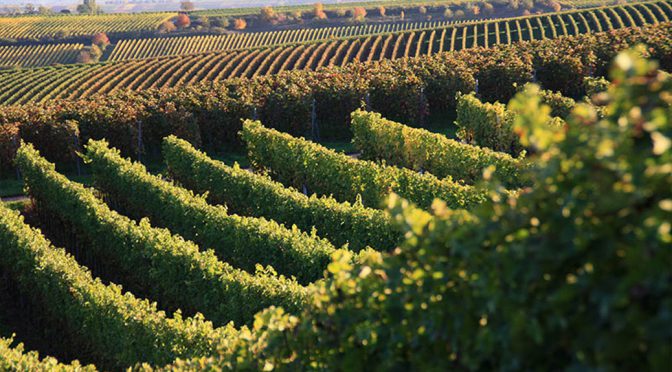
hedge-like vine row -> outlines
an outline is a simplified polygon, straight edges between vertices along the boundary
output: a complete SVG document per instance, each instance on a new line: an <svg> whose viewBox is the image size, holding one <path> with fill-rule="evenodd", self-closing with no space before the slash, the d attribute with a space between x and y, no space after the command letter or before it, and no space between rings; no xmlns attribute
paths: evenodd
<svg viewBox="0 0 672 372"><path fill-rule="evenodd" d="M92 365L82 366L79 362L75 361L69 364L65 364L59 363L54 357L47 357L41 358L37 352L33 351L25 351L23 345L12 346L13 339L0 338L0 370L9 371L48 371L71 372L93 372L97 371L96 367Z"/></svg>
<svg viewBox="0 0 672 372"><path fill-rule="evenodd" d="M331 243L313 234L305 233L294 227L287 228L271 220L228 214L225 207L209 205L205 199L148 173L143 165L123 158L119 154L118 150L110 149L105 141L89 141L86 157L91 166L96 186L125 211L134 216L149 216L152 221L198 243L204 248L213 248L218 257L236 267L252 272L260 265L270 265L282 275L295 276L301 283L309 283L323 277L324 272L335 249Z"/></svg>
<svg viewBox="0 0 672 372"><path fill-rule="evenodd" d="M211 251L201 252L195 244L172 234L168 230L152 228L147 220L137 223L111 210L89 190L57 173L52 165L45 160L30 146L22 146L16 158L31 196L37 203L39 209L67 223L80 235L84 237L97 261L105 262L106 267L116 269L126 285L146 291L155 299L173 308L180 308L191 313L202 312L212 321L222 325L232 320L238 324L251 323L254 313L272 305L282 306L291 311L299 309L305 299L304 288L293 281L267 274L251 275L218 260Z"/></svg>
<svg viewBox="0 0 672 372"><path fill-rule="evenodd" d="M385 119L379 114L358 110L352 114L353 141L356 147L361 153L361 158L369 160L382 160L392 165L427 171L440 178L449 177L472 184L482 179L482 173L484 169L491 165L496 167L494 174L498 179L509 187L518 187L524 184L522 174L526 166L524 159L514 158L507 154L480 147L464 144L446 137L440 134L430 132L426 130L414 128Z"/></svg>
<svg viewBox="0 0 672 372"><path fill-rule="evenodd" d="M236 336L237 331L232 327L214 329L212 325L201 317L183 318L177 314L171 319L146 300L141 300L128 293L122 294L122 288L113 284L107 285L92 277L91 273L63 250L54 248L39 232L26 225L19 214L0 204L0 245L3 253L0 260L3 270L15 280L22 291L35 300L48 305L42 308L51 320L65 327L69 337L77 337L81 346L93 352L99 359L99 364L105 366L127 367L139 362L148 362L154 364L166 364L178 357L202 356L214 353L227 338ZM21 163L31 162L28 157L34 156L32 149L23 148L18 158Z"/></svg>
<svg viewBox="0 0 672 372"><path fill-rule="evenodd" d="M329 197L308 196L292 188L287 188L265 176L252 173L237 166L230 167L223 163L212 159L185 141L172 136L164 139L163 154L171 176L187 187L200 193L207 193L208 200L227 206L228 210L238 214L264 217L290 225L294 224L306 232L316 227L318 235L326 238L338 246L348 243L350 250L358 251L368 246L383 250L390 250L402 239L400 233L393 227L392 222L382 211L366 208L358 204L340 203Z"/></svg>
<svg viewBox="0 0 672 372"><path fill-rule="evenodd" d="M441 180L430 174L422 174L403 168L398 168L355 159L328 149L318 144L264 127L259 121L246 120L243 125L241 136L247 146L249 159L256 169L268 171L272 177L286 185L298 188L307 187L309 191L321 195L331 195L339 201L360 201L366 206L380 209L390 193L394 192L427 209L436 197L441 199L454 208L467 208L486 200L486 192L467 185L462 185L447 179Z"/></svg>
<svg viewBox="0 0 672 372"><path fill-rule="evenodd" d="M32 95L5 95L0 98L1 104L39 102L59 97L80 98L98 93L107 94L121 90L143 90L149 87L166 88L201 82L216 82L231 78L273 75L286 70L314 70L321 67L346 65L355 62L365 62L432 55L437 53L483 46L493 47L499 38L501 44L509 44L521 41L540 40L554 37L550 29L553 23L557 37L611 30L606 19L600 17L619 17L623 14L629 15L643 8L656 7L661 10L651 11L651 17L637 17L628 22L628 27L664 22L672 17L672 7L670 0L660 0L654 2L615 7L623 12L598 12L594 9L558 13L551 16L544 15L498 20L444 28L390 34L395 41L375 42L386 34L340 40L344 45L328 49L319 43L276 46L281 50L253 49L162 57L146 60L124 61L96 65L92 68L79 65L5 72L0 75L0 92L7 86L19 84L26 89L41 92L50 87L49 91L36 97ZM595 13L595 20L585 15ZM557 30L568 30L566 35ZM560 27L571 23L573 27ZM612 27L621 26L617 21ZM217 63L225 59L227 63ZM450 43L445 41L450 37Z"/></svg>
<svg viewBox="0 0 672 372"><path fill-rule="evenodd" d="M493 103L483 102L472 93L470 94L457 94L457 115L455 123L458 127L457 136L461 141L502 153L506 153L516 156L520 155L523 148L513 128L516 113L507 109L506 105L497 102ZM541 102L549 106L551 110L548 119L549 125L564 125L562 118L567 116L575 105L575 101L555 92L537 89L536 94Z"/></svg>

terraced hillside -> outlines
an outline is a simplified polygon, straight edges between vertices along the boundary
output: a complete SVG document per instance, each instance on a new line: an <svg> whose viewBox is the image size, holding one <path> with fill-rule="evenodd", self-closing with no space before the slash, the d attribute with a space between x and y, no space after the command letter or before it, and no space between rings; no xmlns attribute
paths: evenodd
<svg viewBox="0 0 672 372"><path fill-rule="evenodd" d="M11 39L18 40L70 36L91 35L101 32L110 33L129 32L151 30L156 30L161 23L173 17L174 13L145 13L141 14L112 14L80 16L76 15L35 16L5 17L0 18L0 39Z"/></svg>
<svg viewBox="0 0 672 372"><path fill-rule="evenodd" d="M672 0L565 12L549 15L522 17L440 28L334 40L317 43L308 43L224 52L187 55L93 65L68 66L4 72L0 74L0 103L8 104L15 103L39 102L55 98L79 98L98 93L111 93L117 91L181 86L195 83L219 81L234 77L250 77L275 74L287 70L312 70L325 66L341 66L356 61L366 62L436 54L441 52L543 39L597 32L669 21L672 16Z"/></svg>
<svg viewBox="0 0 672 372"><path fill-rule="evenodd" d="M284 44L312 42L330 39L353 37L421 29L447 27L457 22L447 21L430 21L426 22L395 23L338 27L332 27L248 33L220 35L190 36L163 38L147 38L119 40L107 60L114 61L196 53L215 51L221 51L262 47L267 47Z"/></svg>

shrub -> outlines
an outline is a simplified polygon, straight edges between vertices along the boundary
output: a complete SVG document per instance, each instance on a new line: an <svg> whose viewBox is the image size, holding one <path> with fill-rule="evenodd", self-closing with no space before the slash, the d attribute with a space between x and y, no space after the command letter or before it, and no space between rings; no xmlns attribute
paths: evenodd
<svg viewBox="0 0 672 372"><path fill-rule="evenodd" d="M233 28L236 30L243 30L247 28L247 23L245 19L241 18L236 18L234 21Z"/></svg>
<svg viewBox="0 0 672 372"><path fill-rule="evenodd" d="M274 9L270 6L263 6L260 10L260 16L263 21L271 23L269 22L273 21L276 17L276 14Z"/></svg>
<svg viewBox="0 0 672 372"><path fill-rule="evenodd" d="M175 18L176 19L174 23L176 27L182 29L187 28L191 25L191 21L189 16L187 14L181 13Z"/></svg>
<svg viewBox="0 0 672 372"><path fill-rule="evenodd" d="M366 9L363 7L355 7L353 10L353 19L358 22L362 22L365 20L367 13Z"/></svg>
<svg viewBox="0 0 672 372"><path fill-rule="evenodd" d="M327 19L327 15L322 4L323 3L315 3L313 8L314 18L321 20Z"/></svg>

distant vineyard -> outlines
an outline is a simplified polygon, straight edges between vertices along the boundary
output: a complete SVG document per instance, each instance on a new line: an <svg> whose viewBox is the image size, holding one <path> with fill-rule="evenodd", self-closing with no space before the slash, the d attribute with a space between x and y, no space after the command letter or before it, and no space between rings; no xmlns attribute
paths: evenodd
<svg viewBox="0 0 672 372"><path fill-rule="evenodd" d="M0 46L0 68L21 67L34 67L45 66L57 63L64 64L75 63L80 50L85 46L82 44L77 44L65 43L63 44L27 45L21 46Z"/></svg>
<svg viewBox="0 0 672 372"><path fill-rule="evenodd" d="M322 43L300 44L268 48L156 58L148 60L122 62L94 65L65 66L49 68L9 71L0 74L0 102L5 104L33 102L40 102L56 98L79 98L98 93L110 93L120 90L137 90L181 86L202 82L220 81L232 77L250 77L275 74L287 70L310 70L325 66L342 66L354 61L363 62L421 56L481 46L487 47L499 44L508 44L520 41L550 39L566 35L574 35L669 21L672 16L672 7L670 0L537 16L507 19L435 29L378 35L330 41Z"/></svg>
<svg viewBox="0 0 672 372"><path fill-rule="evenodd" d="M100 32L112 33L119 32L131 32L147 30L154 30L164 21L175 15L171 13L146 13L142 14L113 14L107 15L73 16L66 15L60 16L38 16L8 17L0 18L0 39L36 39L48 37L90 35Z"/></svg>
<svg viewBox="0 0 672 372"><path fill-rule="evenodd" d="M299 43L339 38L344 38L421 29L447 27L456 23L452 21L428 21L428 22L394 23L337 27L303 29L221 35L189 36L166 38L153 38L120 40L107 60L114 61L196 53L264 47L293 43Z"/></svg>

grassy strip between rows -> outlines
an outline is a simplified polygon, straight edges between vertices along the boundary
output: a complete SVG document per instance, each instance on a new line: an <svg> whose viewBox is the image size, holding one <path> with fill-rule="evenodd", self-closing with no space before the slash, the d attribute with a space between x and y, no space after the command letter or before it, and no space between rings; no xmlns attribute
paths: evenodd
<svg viewBox="0 0 672 372"><path fill-rule="evenodd" d="M23 145L17 155L17 161L29 190L39 209L43 209L67 223L90 244L89 248L99 261L120 272L125 285L148 292L151 297L176 308L191 312L198 311L217 324L224 324L230 321L238 323L250 323L255 313L271 305L281 306L290 311L298 310L306 301L304 288L294 281L266 273L250 274L219 261L212 251L200 252L198 245L171 234L169 230L153 228L146 219L137 223L113 211L90 190L69 180L54 170L54 166L41 157L30 145ZM134 189L126 189L130 194Z"/></svg>
<svg viewBox="0 0 672 372"><path fill-rule="evenodd" d="M360 204L340 203L329 197L308 196L292 188L287 188L266 176L253 173L240 168L237 164L232 167L211 158L196 149L187 141L171 136L164 139L163 146L163 153L171 176L185 186L199 193L207 193L208 200L220 204L225 204L229 211L243 215L266 217L285 224L294 224L306 231L316 228L318 234L339 246L348 243L351 250L358 251L368 246L383 250L392 249L401 239L401 233L393 225L392 221L383 211L367 208Z"/></svg>
<svg viewBox="0 0 672 372"><path fill-rule="evenodd" d="M467 208L480 203L486 199L487 191L456 183L448 179L442 180L430 174L420 174L412 170L377 164L373 162L354 159L344 154L337 153L315 143L270 129L264 127L260 122L248 120L244 124L242 137L248 148L248 155L253 166L260 170L268 170L272 177L287 185L299 188L305 186L312 192L322 195L331 195L339 201L351 201L360 200L366 206L380 209L390 192L394 192L427 209L436 198L443 199L451 208Z"/></svg>
<svg viewBox="0 0 672 372"><path fill-rule="evenodd" d="M141 300L128 293L123 294L120 286L104 284L63 250L54 248L39 232L26 225L19 213L0 206L0 247L3 253L0 257L1 268L17 282L22 291L38 302L46 304L43 309L56 324L64 324L70 337L78 337L78 343L98 356L100 365L123 367L144 361L154 364L166 364L178 357L189 357L212 354L226 339L233 339L238 332L231 326L216 329L200 316L184 319L177 313L172 319L147 300Z"/></svg>
<svg viewBox="0 0 672 372"><path fill-rule="evenodd" d="M323 277L325 269L331 260L331 254L337 249L325 239L301 231L296 227L286 228L274 221L261 218L244 217L228 214L225 207L211 205L202 197L148 173L142 164L122 158L118 150L109 148L106 141L90 141L87 146L86 159L91 166L95 184L113 202L133 216L149 216L153 222L166 227L188 239L192 239L203 247L212 248L221 259L235 266L251 272L255 272L257 265L271 265L279 274L295 276L300 283L309 283Z"/></svg>
<svg viewBox="0 0 672 372"><path fill-rule="evenodd" d="M382 118L380 114L357 110L352 116L353 140L363 159L372 160L384 160L390 164L417 170L424 170L431 173L440 178L448 177L471 184L481 180L484 169L492 165L496 167L494 176L508 186L513 187L518 187L522 185L521 172L526 166L525 161L520 158L513 158L508 154L462 143L423 129L414 128Z"/></svg>

